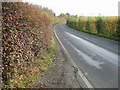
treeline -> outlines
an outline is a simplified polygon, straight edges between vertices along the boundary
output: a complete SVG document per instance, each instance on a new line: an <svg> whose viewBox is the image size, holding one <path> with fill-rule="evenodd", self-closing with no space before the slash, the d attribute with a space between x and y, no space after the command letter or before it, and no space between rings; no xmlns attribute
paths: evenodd
<svg viewBox="0 0 120 90"><path fill-rule="evenodd" d="M34 62L36 57L38 58L42 56L47 49L49 48L51 39L52 26L55 22L53 21L58 17L55 17L53 12L50 10L46 8L42 8L38 6L29 4L28 3L18 2L2 2L2 36L3 34L2 41L2 53L3 71L2 75L3 83L3 87L18 87L27 86L28 83L31 83L31 79L34 78L29 76L36 76L39 72L39 68L37 68L35 63ZM29 80L25 80L28 78L29 77ZM22 83L20 82L23 81Z"/></svg>
<svg viewBox="0 0 120 90"><path fill-rule="evenodd" d="M70 16L67 20L67 24L66 22L67 26L68 26L72 28L77 29L77 30L89 33L99 35L103 37L109 38L115 40L117 40L118 42L119 38L119 32L120 18L119 20L117 16L99 16L95 17L89 16L91 17L79 16L81 17L74 16Z"/></svg>

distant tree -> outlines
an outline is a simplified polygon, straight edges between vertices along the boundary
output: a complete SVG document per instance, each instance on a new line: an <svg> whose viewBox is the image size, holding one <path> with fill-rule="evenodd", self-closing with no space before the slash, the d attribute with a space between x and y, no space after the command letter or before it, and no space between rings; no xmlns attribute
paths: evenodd
<svg viewBox="0 0 120 90"><path fill-rule="evenodd" d="M66 14L62 13L58 16L61 17L66 17Z"/></svg>
<svg viewBox="0 0 120 90"><path fill-rule="evenodd" d="M65 14L69 17L71 15L68 13Z"/></svg>

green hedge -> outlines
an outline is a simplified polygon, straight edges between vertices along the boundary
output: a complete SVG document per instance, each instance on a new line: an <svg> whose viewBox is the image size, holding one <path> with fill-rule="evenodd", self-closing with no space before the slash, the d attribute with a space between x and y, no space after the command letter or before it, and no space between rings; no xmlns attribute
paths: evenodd
<svg viewBox="0 0 120 90"><path fill-rule="evenodd" d="M91 16L92 17L79 16L81 17L74 16L70 16L67 20L67 21L66 25L74 29L78 29L77 30L93 34L105 37L111 39L118 41L119 39L119 33L120 19L119 20L117 16L99 16L95 17Z"/></svg>

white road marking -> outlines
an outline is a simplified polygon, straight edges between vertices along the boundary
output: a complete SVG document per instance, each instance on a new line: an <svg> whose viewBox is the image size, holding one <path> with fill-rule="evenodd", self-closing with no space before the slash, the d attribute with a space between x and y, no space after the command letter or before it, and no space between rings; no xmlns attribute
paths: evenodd
<svg viewBox="0 0 120 90"><path fill-rule="evenodd" d="M68 57L71 62L74 66L78 68L78 73L86 85L87 87L85 88L90 88L94 90L92 85L91 84L87 79L82 72L75 63L72 59L68 52L67 51L64 46L59 39L55 31L55 30L54 28L54 33L59 43L60 43Z"/></svg>

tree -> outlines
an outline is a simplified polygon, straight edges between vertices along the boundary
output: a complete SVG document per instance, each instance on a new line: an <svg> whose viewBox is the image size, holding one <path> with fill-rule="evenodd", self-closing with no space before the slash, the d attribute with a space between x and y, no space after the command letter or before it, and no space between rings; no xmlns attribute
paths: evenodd
<svg viewBox="0 0 120 90"><path fill-rule="evenodd" d="M69 17L71 15L68 13L65 14Z"/></svg>
<svg viewBox="0 0 120 90"><path fill-rule="evenodd" d="M90 24L89 17L88 17L85 24L87 25L85 26L87 31L91 30L90 29Z"/></svg>
<svg viewBox="0 0 120 90"><path fill-rule="evenodd" d="M103 20L101 16L97 17L96 18L96 24L95 22L96 25L97 33L102 33L103 29L104 29L103 24Z"/></svg>

